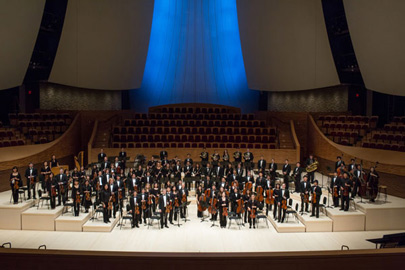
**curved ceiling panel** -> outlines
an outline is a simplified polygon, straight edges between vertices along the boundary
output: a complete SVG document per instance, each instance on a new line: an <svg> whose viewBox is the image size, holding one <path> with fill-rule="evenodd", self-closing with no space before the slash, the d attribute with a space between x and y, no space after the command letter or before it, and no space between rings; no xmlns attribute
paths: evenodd
<svg viewBox="0 0 405 270"><path fill-rule="evenodd" d="M21 85L24 79L35 44L40 26L44 8L45 0L0 0L0 35L1 39L0 50L0 90L15 87Z"/></svg>
<svg viewBox="0 0 405 270"><path fill-rule="evenodd" d="M258 90L279 91L305 90L336 85L340 84L330 48L324 20L321 0L237 0L238 15L242 49L249 88Z"/></svg>
<svg viewBox="0 0 405 270"><path fill-rule="evenodd" d="M154 1L150 0L69 0L62 34L58 50L49 80L51 82L84 88L118 90L139 88L141 85L148 47L153 11Z"/></svg>

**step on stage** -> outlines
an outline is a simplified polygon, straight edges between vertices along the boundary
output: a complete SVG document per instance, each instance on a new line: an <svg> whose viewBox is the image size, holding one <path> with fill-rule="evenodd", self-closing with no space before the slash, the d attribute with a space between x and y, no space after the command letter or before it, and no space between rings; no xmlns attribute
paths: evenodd
<svg viewBox="0 0 405 270"><path fill-rule="evenodd" d="M34 204L34 200L28 200L21 202L17 204L10 203L11 195L11 191L9 191L0 193L0 229L17 230L22 230L22 220L21 216L23 212L30 208Z"/></svg>
<svg viewBox="0 0 405 270"><path fill-rule="evenodd" d="M59 206L54 209L49 209L46 205L37 209L37 207L32 207L22 213L22 230L36 230L51 231L55 231L55 219L59 217L62 214L63 206Z"/></svg>
<svg viewBox="0 0 405 270"><path fill-rule="evenodd" d="M71 213L67 213L62 216L62 215L55 219L55 225L56 231L74 231L79 232L83 231L83 225L90 219L91 215L91 213L80 213L79 216L75 216Z"/></svg>

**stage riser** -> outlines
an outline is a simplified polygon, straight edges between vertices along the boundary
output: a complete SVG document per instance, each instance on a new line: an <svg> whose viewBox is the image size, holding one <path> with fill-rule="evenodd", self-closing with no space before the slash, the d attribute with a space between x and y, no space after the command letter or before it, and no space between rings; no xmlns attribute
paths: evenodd
<svg viewBox="0 0 405 270"><path fill-rule="evenodd" d="M357 205L358 209L363 212L364 212L366 216L365 221L365 231L392 230L405 229L405 208L389 209L364 209Z"/></svg>
<svg viewBox="0 0 405 270"><path fill-rule="evenodd" d="M37 210L36 207L31 208L26 211L22 213L22 230L32 230L51 231L55 231L55 219L61 215L63 207L60 206L52 210L45 209L41 210Z"/></svg>
<svg viewBox="0 0 405 270"><path fill-rule="evenodd" d="M15 230L21 230L22 228L22 213L32 206L34 202L32 201L28 201L23 204L11 205L9 206L11 207L4 206L0 206L0 229Z"/></svg>
<svg viewBox="0 0 405 270"><path fill-rule="evenodd" d="M59 216L55 221L55 227L56 231L69 231L82 232L83 230L83 226L90 218L90 213L80 213L79 217L76 217L69 213L63 216Z"/></svg>
<svg viewBox="0 0 405 270"><path fill-rule="evenodd" d="M83 226L83 232L111 232L115 227L119 220L118 215L117 215L116 219L112 218L110 219L111 223L106 224L103 222L103 218L102 215L100 215L98 220L88 220ZM128 222L126 226L130 226L130 224Z"/></svg>

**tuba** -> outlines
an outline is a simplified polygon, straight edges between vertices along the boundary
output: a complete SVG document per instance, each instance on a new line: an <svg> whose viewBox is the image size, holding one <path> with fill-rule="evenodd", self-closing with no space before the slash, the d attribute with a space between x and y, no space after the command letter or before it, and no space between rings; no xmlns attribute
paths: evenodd
<svg viewBox="0 0 405 270"><path fill-rule="evenodd" d="M306 172L313 172L317 170L319 163L317 160L315 162L311 164L306 167Z"/></svg>

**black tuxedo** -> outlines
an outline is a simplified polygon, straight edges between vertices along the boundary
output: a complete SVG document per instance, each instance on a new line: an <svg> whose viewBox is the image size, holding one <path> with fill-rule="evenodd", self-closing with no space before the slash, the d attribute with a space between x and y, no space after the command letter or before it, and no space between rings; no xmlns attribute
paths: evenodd
<svg viewBox="0 0 405 270"><path fill-rule="evenodd" d="M30 199L31 195L31 189L33 189L33 197L35 200L36 196L36 187L35 189L36 179L38 175L37 171L38 170L33 167L32 169L28 168L26 169L25 173L25 177L27 178L27 182L26 182L27 187L28 199ZM33 181L33 185L31 185L31 180L32 179L28 178L30 176L34 179Z"/></svg>
<svg viewBox="0 0 405 270"><path fill-rule="evenodd" d="M62 204L61 203L61 198L64 205L65 204L67 197L67 184L68 180L67 175L63 174L59 174L55 176L55 179L58 184L57 186L58 194L58 205ZM62 195L61 188L61 187L62 185L64 190L63 194Z"/></svg>
<svg viewBox="0 0 405 270"><path fill-rule="evenodd" d="M141 205L140 201L139 196L134 197L133 194L130 198L130 204L132 215L132 227L138 226L139 219L141 211ZM140 207L139 208L139 215L135 210L136 206Z"/></svg>
<svg viewBox="0 0 405 270"><path fill-rule="evenodd" d="M184 161L184 166L188 165L187 164L187 162L189 162L191 166L192 164L193 166L193 160L190 158L186 158Z"/></svg>
<svg viewBox="0 0 405 270"><path fill-rule="evenodd" d="M282 206L283 200L287 200L287 203L290 197L289 190L287 189L283 190L281 188L278 192L277 202L281 204L277 206L279 207L278 211L278 221L283 223L285 218L286 210L287 209L282 209Z"/></svg>
<svg viewBox="0 0 405 270"><path fill-rule="evenodd" d="M290 188L289 187L289 176L291 172L291 165L289 164L284 164L282 169L283 173L284 182L286 186L286 189Z"/></svg>
<svg viewBox="0 0 405 270"><path fill-rule="evenodd" d="M338 177L333 176L331 179L330 186L330 191L332 194L333 201L334 207L338 207L339 205L339 195L341 191L340 186L341 188L341 179ZM337 195L336 197L334 196L335 192L334 190L335 186L337 189Z"/></svg>
<svg viewBox="0 0 405 270"><path fill-rule="evenodd" d="M336 172L338 168L341 167L341 164L345 165L345 163L342 159L341 161L336 161L335 166L335 170Z"/></svg>
<svg viewBox="0 0 405 270"><path fill-rule="evenodd" d="M301 201L301 212L303 212L304 210L304 204L305 206L305 211L307 212L308 212L309 202L305 202L305 195L308 195L308 200L311 190L311 184L307 181L308 182L303 181L300 183Z"/></svg>
<svg viewBox="0 0 405 270"><path fill-rule="evenodd" d="M270 163L269 165L270 175L272 180L275 180L276 176L277 167L277 163Z"/></svg>
<svg viewBox="0 0 405 270"><path fill-rule="evenodd" d="M166 207L170 200L170 198L167 193L166 195L161 195L159 198L159 208L161 212L160 211L161 223L161 228L163 228L163 226L167 226L167 218Z"/></svg>
<svg viewBox="0 0 405 270"><path fill-rule="evenodd" d="M261 158L258 162L258 170L263 172L263 174L266 168L266 160L262 159Z"/></svg>
<svg viewBox="0 0 405 270"><path fill-rule="evenodd" d="M301 180L302 168L300 167L295 167L293 171L293 175L295 180L294 183L295 181L295 192L300 192L300 184Z"/></svg>
<svg viewBox="0 0 405 270"><path fill-rule="evenodd" d="M322 189L318 186L315 186L311 188L312 192L312 195L313 197L315 193L316 195L316 201L312 200L312 216L316 216L316 218L319 218L319 205L321 198L322 193Z"/></svg>
<svg viewBox="0 0 405 270"><path fill-rule="evenodd" d="M103 162L103 161L106 156L106 154L104 153L99 153L98 156L98 162Z"/></svg>
<svg viewBox="0 0 405 270"><path fill-rule="evenodd" d="M107 169L111 168L111 166L110 162L107 161L107 162L102 161L101 164L101 169L103 170L109 168Z"/></svg>

